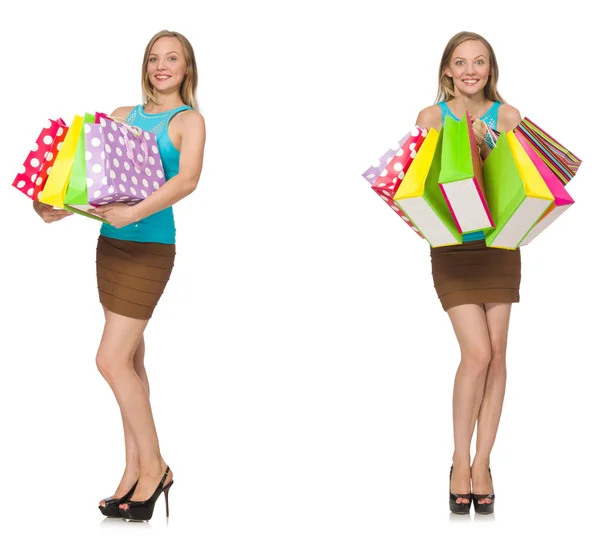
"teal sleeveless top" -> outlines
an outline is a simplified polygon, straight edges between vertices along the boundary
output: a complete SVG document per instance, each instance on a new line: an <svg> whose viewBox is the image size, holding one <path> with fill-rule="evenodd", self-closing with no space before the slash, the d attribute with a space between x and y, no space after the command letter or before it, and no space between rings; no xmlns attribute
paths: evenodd
<svg viewBox="0 0 600 544"><path fill-rule="evenodd" d="M498 114L498 110L501 104L501 103L497 101L479 118L491 128L495 130L497 126ZM485 236L483 231L476 231L462 235L462 242L468 242L478 240L484 240ZM446 116L449 116L458 122L459 120L450 110L445 101L443 101L438 103L442 113L442 126L444 123ZM486 133L485 141L491 149L494 147L494 143L489 135Z"/></svg>
<svg viewBox="0 0 600 544"><path fill-rule="evenodd" d="M166 181L178 174L180 153L174 146L169 137L167 129L170 121L175 114L192 108L186 105L164 112L153 114L145 113L142 105L138 105L131 112L127 118L126 123L156 134L158 148L163 166ZM103 224L99 233L110 238L132 241L171 244L175 244L175 231L174 216L172 207L168 207L133 224L120 228L116 228L108 224Z"/></svg>

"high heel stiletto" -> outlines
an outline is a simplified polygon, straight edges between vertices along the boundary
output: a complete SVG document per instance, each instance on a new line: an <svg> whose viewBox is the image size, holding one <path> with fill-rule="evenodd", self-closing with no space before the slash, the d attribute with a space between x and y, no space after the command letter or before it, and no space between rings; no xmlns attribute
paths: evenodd
<svg viewBox="0 0 600 544"><path fill-rule="evenodd" d="M455 494L450 491L449 496L449 507L451 512L457 514L469 514L471 505L472 495L471 493L461 494ZM465 499L469 499L469 503L457 503L457 498ZM450 471L450 482L451 478L453 469L453 465L452 464Z"/></svg>
<svg viewBox="0 0 600 544"><path fill-rule="evenodd" d="M154 507L157 500L163 492L165 493L166 515L167 519L169 517L168 494L169 490L173 484L173 479L166 486L164 483L171 469L167 466L166 470L158 486L152 496L148 499L144 501L133 501L129 500L123 503L123 504L127 505L127 508L120 508L120 514L125 520L147 521L152 518Z"/></svg>
<svg viewBox="0 0 600 544"><path fill-rule="evenodd" d="M494 512L495 494L492 490L492 493L483 495L473 494L473 502L475 513L480 514L490 514ZM491 499L491 503L486 503L480 504L479 501L483 499ZM488 468L489 474L492 479L491 469Z"/></svg>
<svg viewBox="0 0 600 544"><path fill-rule="evenodd" d="M138 482L136 481L130 490L126 494L119 498L114 498L114 497L103 499L105 506L98 506L98 507L103 515L109 517L120 518L121 516L119 505L129 500L132 496L134 492Z"/></svg>

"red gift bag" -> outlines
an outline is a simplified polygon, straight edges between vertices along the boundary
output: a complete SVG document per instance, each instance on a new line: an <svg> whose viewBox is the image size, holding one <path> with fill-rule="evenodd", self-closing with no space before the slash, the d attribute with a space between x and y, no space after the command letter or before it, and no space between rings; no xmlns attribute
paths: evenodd
<svg viewBox="0 0 600 544"><path fill-rule="evenodd" d="M37 200L40 192L45 184L59 149L66 135L68 127L61 118L54 120L49 119L47 124L42 130L26 159L20 171L17 175L12 184L15 187L33 200Z"/></svg>
<svg viewBox="0 0 600 544"><path fill-rule="evenodd" d="M373 184L372 188L421 238L425 238L422 234L406 215L398 206L393 199L395 194L427 134L427 129L416 126L403 138L401 147L397 152L389 161L387 165Z"/></svg>

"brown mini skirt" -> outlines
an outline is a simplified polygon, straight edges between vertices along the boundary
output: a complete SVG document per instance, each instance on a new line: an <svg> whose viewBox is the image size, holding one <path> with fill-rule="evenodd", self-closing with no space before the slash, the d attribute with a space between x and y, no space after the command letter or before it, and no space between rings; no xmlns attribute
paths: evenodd
<svg viewBox="0 0 600 544"><path fill-rule="evenodd" d="M175 244L169 244L138 242L114 239L100 235L98 239L96 259L97 282L100 301L105 308L114 313L128 317L145 320L150 319L170 277L174 265L175 253Z"/></svg>
<svg viewBox="0 0 600 544"><path fill-rule="evenodd" d="M477 240L454 246L431 248L431 257L433 281L439 299L445 312L452 307L465 304L504 303L519 303L519 292L521 277L521 260L520 249L512 250L486 247L485 240Z"/></svg>

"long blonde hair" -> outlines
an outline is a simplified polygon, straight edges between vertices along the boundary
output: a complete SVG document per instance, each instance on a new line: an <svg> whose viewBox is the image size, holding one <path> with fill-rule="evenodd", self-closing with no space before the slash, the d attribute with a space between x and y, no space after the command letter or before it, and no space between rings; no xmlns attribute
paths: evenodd
<svg viewBox="0 0 600 544"><path fill-rule="evenodd" d="M455 49L464 42L470 40L475 40L479 41L485 45L489 52L490 72L488 80L484 89L485 98L489 100L504 103L504 101L497 89L497 84L499 76L498 64L496 58L493 48L487 40L480 35L474 32L462 31L453 36L446 45L439 65L438 84L438 88L436 102L445 101L449 100L455 97L453 80L444 73L449 64L452 55Z"/></svg>
<svg viewBox="0 0 600 544"><path fill-rule="evenodd" d="M158 104L157 99L154 93L154 88L150 82L148 75L147 66L151 50L156 41L164 37L176 38L181 42L184 52L186 67L186 72L180 88L180 95L184 103L197 111L199 110L196 98L196 92L198 80L197 68L194 51L192 46L186 37L177 32L166 30L162 30L153 36L146 47L143 60L142 71L142 81L143 103L151 102Z"/></svg>

